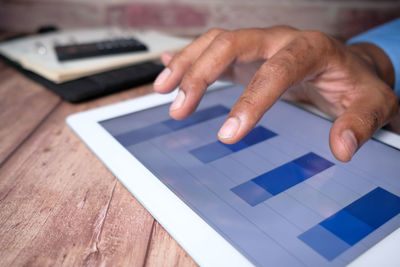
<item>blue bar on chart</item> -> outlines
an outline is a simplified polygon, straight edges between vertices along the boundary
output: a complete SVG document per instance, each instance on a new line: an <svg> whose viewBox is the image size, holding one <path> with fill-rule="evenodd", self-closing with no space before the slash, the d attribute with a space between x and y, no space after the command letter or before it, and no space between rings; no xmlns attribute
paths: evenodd
<svg viewBox="0 0 400 267"><path fill-rule="evenodd" d="M307 154L254 178L231 189L236 194L250 205L254 206L292 187L329 168L334 165L333 163L312 152Z"/></svg>
<svg viewBox="0 0 400 267"><path fill-rule="evenodd" d="M310 229L297 237L326 259L330 261L334 259L348 249L400 213L400 197L391 193L380 187L378 187L373 190Z"/></svg>
<svg viewBox="0 0 400 267"><path fill-rule="evenodd" d="M249 134L245 136L242 140L234 144L225 144L219 141L216 141L195 149L190 151L191 154L204 163L209 163L216 160L238 151L267 140L277 135L277 134L261 126L258 126L251 130Z"/></svg>
<svg viewBox="0 0 400 267"><path fill-rule="evenodd" d="M225 115L229 113L229 109L221 105L217 105L211 107L200 110L196 112L186 119L182 120L178 120L170 119L135 130L125 133L119 135L115 137L124 147L137 144L172 132L192 126L196 124L200 123Z"/></svg>

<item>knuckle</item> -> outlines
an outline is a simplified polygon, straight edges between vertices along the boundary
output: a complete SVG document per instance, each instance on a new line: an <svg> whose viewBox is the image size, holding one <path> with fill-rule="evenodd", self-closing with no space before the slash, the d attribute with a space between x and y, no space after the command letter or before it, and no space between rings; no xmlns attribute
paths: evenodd
<svg viewBox="0 0 400 267"><path fill-rule="evenodd" d="M283 57L281 58L277 58L270 62L265 65L265 73L267 73L276 79L286 79L291 77L292 73L291 68L292 64L289 58Z"/></svg>
<svg viewBox="0 0 400 267"><path fill-rule="evenodd" d="M335 47L334 40L329 36L322 32L313 30L308 30L302 32L299 38L306 42L308 44L309 48L321 47L325 49L326 50L331 50Z"/></svg>
<svg viewBox="0 0 400 267"><path fill-rule="evenodd" d="M246 116L250 124L254 124L261 118L265 111L260 105L256 96L248 94L245 94L240 97L236 105L235 110L236 111L240 113L246 113Z"/></svg>
<svg viewBox="0 0 400 267"><path fill-rule="evenodd" d="M243 95L239 98L238 103L243 109L244 110L251 110L256 106L256 102L254 98L250 96L246 95Z"/></svg>
<svg viewBox="0 0 400 267"><path fill-rule="evenodd" d="M215 42L219 43L217 44L224 48L232 47L234 45L235 41L235 33L233 32L222 32L224 33L220 33L216 38Z"/></svg>
<svg viewBox="0 0 400 267"><path fill-rule="evenodd" d="M381 121L382 115L380 111L376 109L374 109L372 110L366 111L364 114L358 117L358 120L362 127L364 129L370 134L371 134L377 129L381 126Z"/></svg>
<svg viewBox="0 0 400 267"><path fill-rule="evenodd" d="M379 128L381 126L381 122L382 114L377 110L372 110L367 116L365 119L365 124L368 129L372 132Z"/></svg>
<svg viewBox="0 0 400 267"><path fill-rule="evenodd" d="M306 30L308 31L303 31L301 35L308 40L316 41L317 42L324 41L328 38L330 38L324 33L319 31L311 30Z"/></svg>
<svg viewBox="0 0 400 267"><path fill-rule="evenodd" d="M214 37L226 31L225 29L215 27L210 29L206 32L206 35L212 36Z"/></svg>
<svg viewBox="0 0 400 267"><path fill-rule="evenodd" d="M291 26L287 25L276 25L269 28L277 30L281 31L294 32L300 31L299 30Z"/></svg>
<svg viewBox="0 0 400 267"><path fill-rule="evenodd" d="M384 87L382 91L377 94L375 94L370 98L371 104L364 104L362 110L353 115L352 116L358 127L364 131L364 134L372 135L375 131L381 127L391 119L395 116L398 110L398 105L397 98L393 91L389 88Z"/></svg>

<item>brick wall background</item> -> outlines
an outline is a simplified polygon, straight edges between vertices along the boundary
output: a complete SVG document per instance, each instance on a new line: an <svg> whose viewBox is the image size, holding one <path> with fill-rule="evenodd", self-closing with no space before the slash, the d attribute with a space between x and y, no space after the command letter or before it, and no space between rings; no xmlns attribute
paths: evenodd
<svg viewBox="0 0 400 267"><path fill-rule="evenodd" d="M32 31L43 25L56 25L62 28L70 28L109 25L119 25L144 29L158 29L178 34L189 35L199 34L211 27L220 27L232 29L244 27L263 27L278 24L287 24L299 28L320 30L341 38L347 38L374 26L400 16L400 0L256 0L129 0L0 0L0 30L23 31Z"/></svg>

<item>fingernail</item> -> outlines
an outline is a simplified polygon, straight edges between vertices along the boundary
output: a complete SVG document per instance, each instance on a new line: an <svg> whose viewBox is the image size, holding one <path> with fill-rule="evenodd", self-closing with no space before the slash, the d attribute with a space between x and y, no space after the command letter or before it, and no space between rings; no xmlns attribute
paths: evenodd
<svg viewBox="0 0 400 267"><path fill-rule="evenodd" d="M171 105L170 110L174 110L178 109L182 107L185 99L185 95L184 91L180 90L179 90L177 95L174 101Z"/></svg>
<svg viewBox="0 0 400 267"><path fill-rule="evenodd" d="M218 134L218 136L222 138L223 139L231 138L235 135L239 128L240 123L238 119L234 117L231 117L224 123Z"/></svg>
<svg viewBox="0 0 400 267"><path fill-rule="evenodd" d="M160 85L168 78L171 73L171 70L169 68L165 68L158 76L155 81L154 84L155 85Z"/></svg>
<svg viewBox="0 0 400 267"><path fill-rule="evenodd" d="M358 147L358 142L353 132L353 131L347 129L342 132L342 137L343 141L347 147L348 150L351 154L352 157L356 151Z"/></svg>

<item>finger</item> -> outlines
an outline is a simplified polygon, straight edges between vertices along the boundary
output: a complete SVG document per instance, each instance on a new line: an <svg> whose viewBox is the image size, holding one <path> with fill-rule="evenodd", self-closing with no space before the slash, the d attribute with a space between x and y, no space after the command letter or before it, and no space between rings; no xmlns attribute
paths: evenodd
<svg viewBox="0 0 400 267"><path fill-rule="evenodd" d="M264 58L265 54L263 46L268 42L263 30L259 29L248 29L222 33L217 36L186 72L183 77L179 87L185 97L184 103L179 106L173 104L170 109L170 113L173 118L180 119L185 117L194 111L205 92L208 86L212 83L231 65L233 61L241 63L255 61Z"/></svg>
<svg viewBox="0 0 400 267"><path fill-rule="evenodd" d="M296 38L272 57L264 63L254 76L249 85L233 107L226 121L220 130L218 134L220 140L225 143L235 143L245 136L255 125L263 115L277 100L287 88L305 79L310 79L319 73L325 66L325 57L330 54L330 49L328 37L318 34L310 33L311 37L307 34Z"/></svg>
<svg viewBox="0 0 400 267"><path fill-rule="evenodd" d="M184 76L180 85L180 91L176 100L171 106L170 110L170 114L173 118L178 119L184 118L193 112L196 108L209 85L222 75L225 70L234 62L239 64L253 62L268 58L289 41L298 31L290 27L279 26L266 29L247 29L221 33L211 42L207 48L198 58L187 71Z"/></svg>
<svg viewBox="0 0 400 267"><path fill-rule="evenodd" d="M232 64L222 73L220 77L218 77L219 80L223 80L230 81L236 84L246 87L249 83L254 75L265 61L265 59L260 59L260 60L249 63L238 63Z"/></svg>
<svg viewBox="0 0 400 267"><path fill-rule="evenodd" d="M161 60L164 66L167 66L171 61L175 54L171 52L164 52L161 56Z"/></svg>
<svg viewBox="0 0 400 267"><path fill-rule="evenodd" d="M348 162L356 152L374 133L378 129L388 122L398 111L398 105L397 98L393 91L386 85L381 82L378 85L376 81L376 87L372 86L365 90L369 92L356 99L342 115L337 118L332 127L330 133L330 146L333 154L339 161ZM373 90L376 88L382 88L379 90Z"/></svg>
<svg viewBox="0 0 400 267"><path fill-rule="evenodd" d="M184 73L190 66L201 54L207 47L217 35L224 31L220 29L212 29L192 42L192 43L187 46L180 52L174 56L167 66L159 75L156 79L153 85L155 91L162 93L166 93L171 91L175 89L180 81Z"/></svg>

